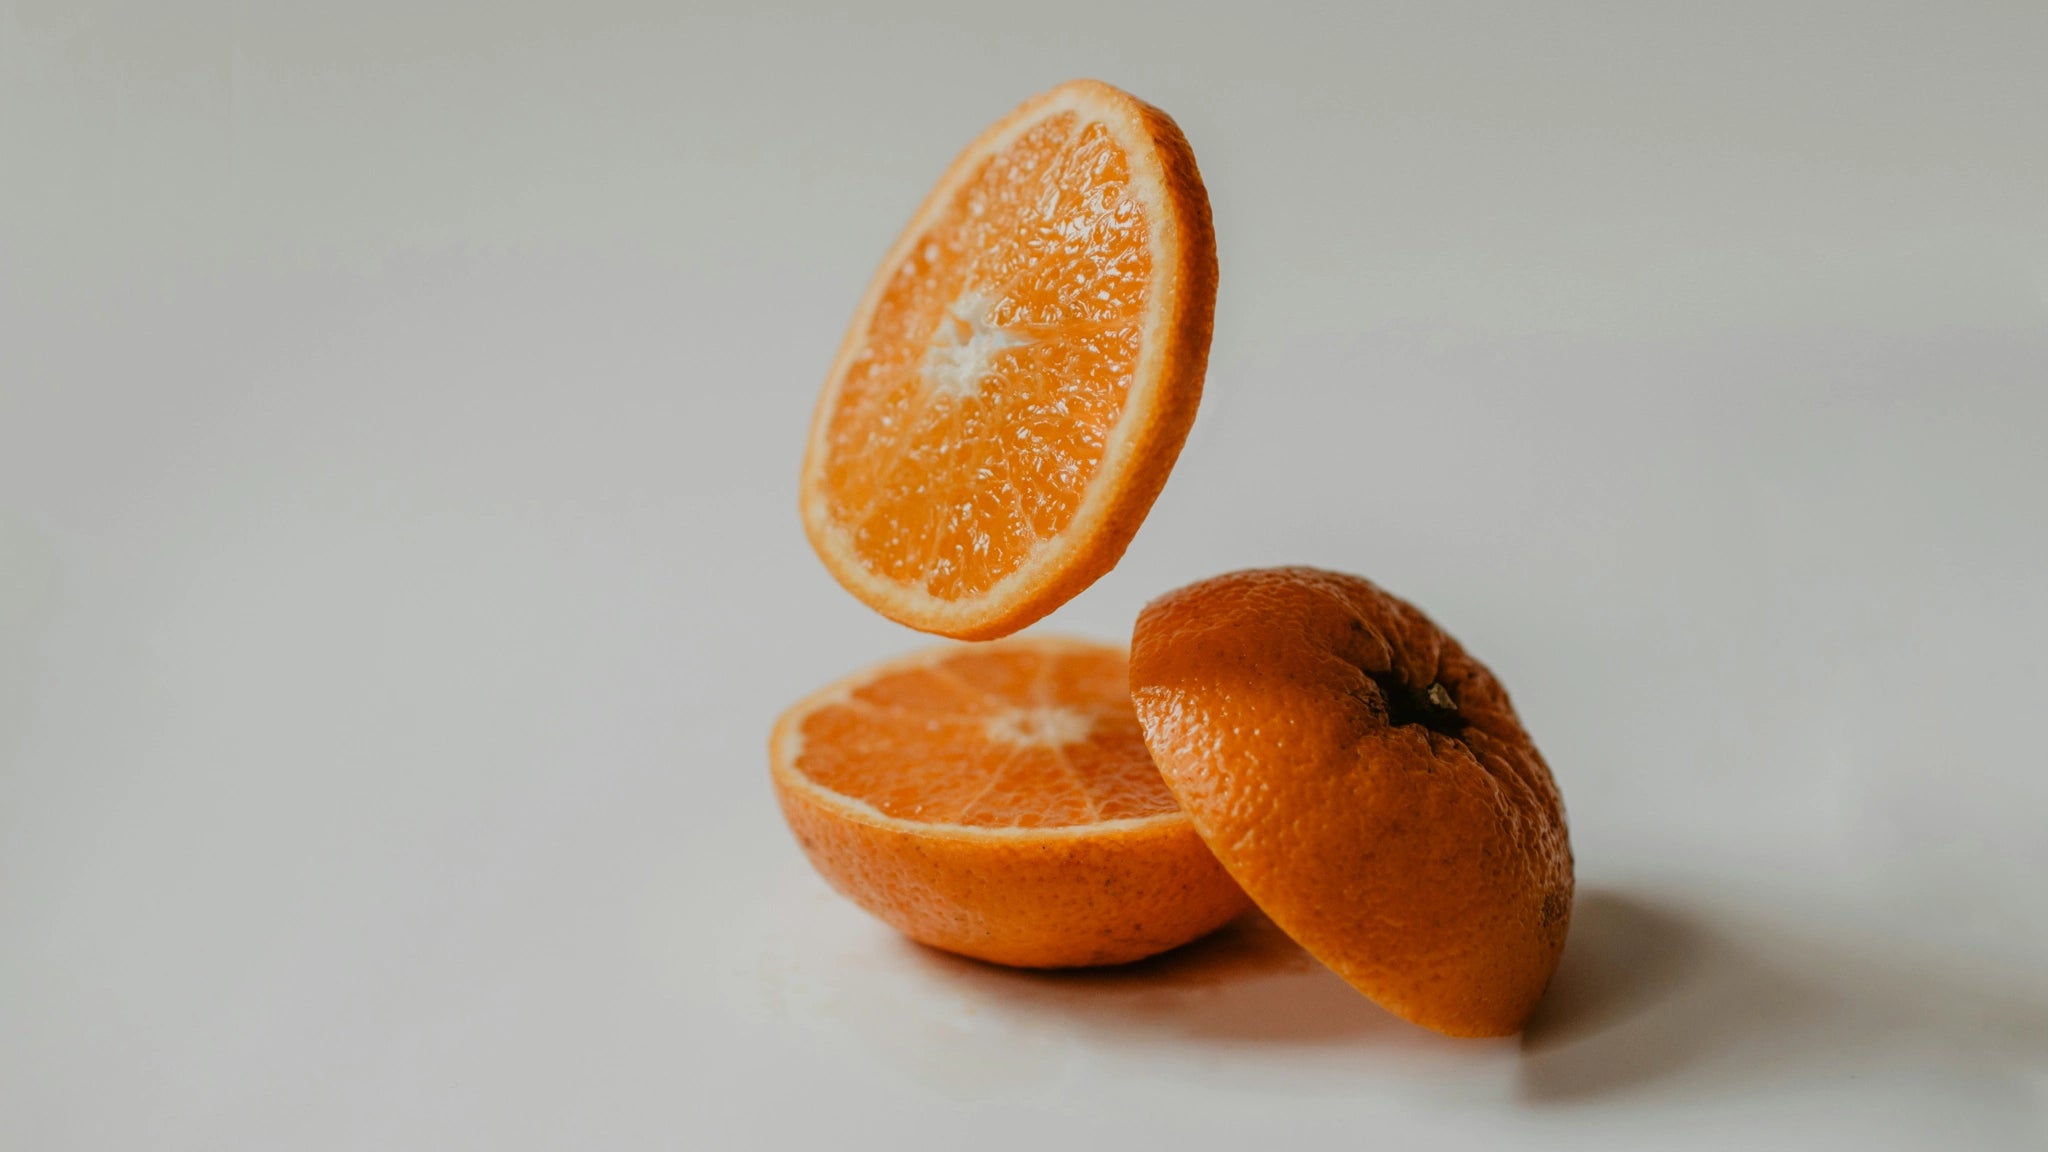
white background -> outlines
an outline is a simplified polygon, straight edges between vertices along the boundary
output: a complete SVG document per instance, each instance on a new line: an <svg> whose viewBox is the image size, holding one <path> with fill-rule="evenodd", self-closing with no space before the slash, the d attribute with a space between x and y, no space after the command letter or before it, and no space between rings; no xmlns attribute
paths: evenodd
<svg viewBox="0 0 2048 1152"><path fill-rule="evenodd" d="M674 3L191 5L19 0L0 6L0 1147L8 1150L899 1147L2039 1148L2048 1138L2048 600L2048 6L2011 4L1247 5L1235 15L1066 3L743 14ZM814 392L873 264L954 150L1022 98L1076 74L1117 82L1173 112L1196 147L1214 203L1223 278L1206 403L1175 477L1122 565L1046 627L1118 639L1149 596L1227 568L1308 562L1365 573L1423 605L1504 677L1566 792L1579 864L1578 919L1551 998L1521 1041L1443 1041L1385 1016L1256 924L1131 972L1061 977L1007 973L916 950L832 895L807 870L772 806L763 742L778 709L820 683L922 642L839 591L808 551L793 508L796 469Z"/></svg>

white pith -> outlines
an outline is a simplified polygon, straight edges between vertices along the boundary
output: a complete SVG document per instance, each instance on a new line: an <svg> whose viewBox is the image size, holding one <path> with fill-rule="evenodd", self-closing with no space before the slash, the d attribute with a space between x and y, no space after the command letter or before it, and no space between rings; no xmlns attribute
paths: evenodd
<svg viewBox="0 0 2048 1152"><path fill-rule="evenodd" d="M990 378L993 360L998 352L1032 343L1029 339L987 322L987 315L993 301L971 288L955 300L933 334L920 368L925 383L937 396L964 397L976 395Z"/></svg>
<svg viewBox="0 0 2048 1152"><path fill-rule="evenodd" d="M1085 741L1093 730L1095 718L1086 712L1058 706L1040 706L1010 710L992 717L986 727L987 736L995 742L1020 747L1056 749Z"/></svg>

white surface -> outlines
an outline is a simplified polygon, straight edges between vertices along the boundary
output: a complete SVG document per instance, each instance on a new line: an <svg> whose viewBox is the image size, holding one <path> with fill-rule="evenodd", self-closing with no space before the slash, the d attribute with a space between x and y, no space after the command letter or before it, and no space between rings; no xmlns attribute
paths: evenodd
<svg viewBox="0 0 2048 1152"><path fill-rule="evenodd" d="M2048 685L2048 9L2040 5L1418 5L1333 18L1306 7L1209 20L1067 3L1016 10L705 16L684 5L347 4L299 14L41 2L0 9L0 1149L442 1148L1077 1147L2038 1148L2048 1139L2048 784L2039 720ZM807 551L794 511L794 474L814 390L873 262L954 150L1018 100L1072 74L1117 81L1173 111L1196 146L1215 202L1224 277L1207 403L1173 481L1122 566L1048 626L1119 637L1149 595L1231 567L1307 561L1366 573L1424 605L1503 675L1565 788L1580 865L1578 920L1546 1013L1523 1042L1450 1043L1396 1023L1257 931L1122 975L1032 977L957 963L901 944L811 877L772 809L762 746L773 714L814 685L920 642L841 593Z"/></svg>

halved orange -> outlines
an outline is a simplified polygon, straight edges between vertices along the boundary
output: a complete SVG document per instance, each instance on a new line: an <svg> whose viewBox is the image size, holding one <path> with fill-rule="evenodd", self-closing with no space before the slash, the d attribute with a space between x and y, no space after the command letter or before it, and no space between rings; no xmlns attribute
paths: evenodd
<svg viewBox="0 0 2048 1152"><path fill-rule="evenodd" d="M1135 627L1131 659L1133 701L1159 769L1222 864L1278 926L1369 998L1410 1021L1453 1036L1503 1036L1521 1029L1558 964L1570 921L1575 881L1563 800L1548 768L1492 673L1416 608L1358 577L1304 567L1228 573L1169 593L1146 606Z"/></svg>
<svg viewBox="0 0 2048 1152"><path fill-rule="evenodd" d="M1192 151L1165 113L1101 82L1073 81L1035 98L983 133L953 162L887 255L859 307L821 393L803 466L800 503L808 538L834 577L876 611L914 628L968 640L1006 635L1049 613L1102 575L1120 558L1167 478L1196 414L1210 340L1217 275L1209 206Z"/></svg>
<svg viewBox="0 0 2048 1152"><path fill-rule="evenodd" d="M975 646L947 645L879 665L811 695L781 716L771 738L771 776L786 819L813 865L837 890L916 941L1009 966L1052 967L1122 963L1175 947L1218 928L1249 907L1245 897L1211 855L1153 766L1131 704L1124 651L1083 641L1033 637Z"/></svg>

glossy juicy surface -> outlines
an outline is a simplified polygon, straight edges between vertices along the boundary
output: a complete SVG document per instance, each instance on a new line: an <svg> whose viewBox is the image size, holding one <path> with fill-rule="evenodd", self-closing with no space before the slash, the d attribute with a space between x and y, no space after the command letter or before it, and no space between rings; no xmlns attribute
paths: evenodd
<svg viewBox="0 0 2048 1152"><path fill-rule="evenodd" d="M1086 643L1042 642L950 648L943 659L897 667L849 689L843 699L812 710L796 727L802 739L791 766L818 785L902 820L993 828L1061 827L1162 815L1179 811L1145 747L1129 695L1126 655L1119 649Z"/></svg>
<svg viewBox="0 0 2048 1152"><path fill-rule="evenodd" d="M1167 115L1106 84L1076 80L1035 98L983 133L951 165L875 274L821 393L804 462L801 507L811 544L842 585L884 615L915 628L965 639L1000 638L1046 614L1108 570L1121 555L1166 480L1198 406L1215 301L1215 247L1207 200L1187 142Z"/></svg>
<svg viewBox="0 0 2048 1152"><path fill-rule="evenodd" d="M887 579L918 584L935 597L954 599L988 590L1071 522L1123 409L1137 359L1152 270L1145 208L1130 192L1129 160L1106 128L1070 112L1048 117L987 159L894 273L866 335L864 354L849 371L828 434L827 488L833 517L849 529L854 549Z"/></svg>
<svg viewBox="0 0 2048 1152"><path fill-rule="evenodd" d="M940 648L882 665L817 693L783 714L771 741L772 778L785 818L812 865L837 890L910 937L936 947L1012 966L1051 967L1120 963L1148 956L1207 934L1244 910L1249 902L1204 845L1149 760L1130 702L1122 650L1068 639L1022 638Z"/></svg>

